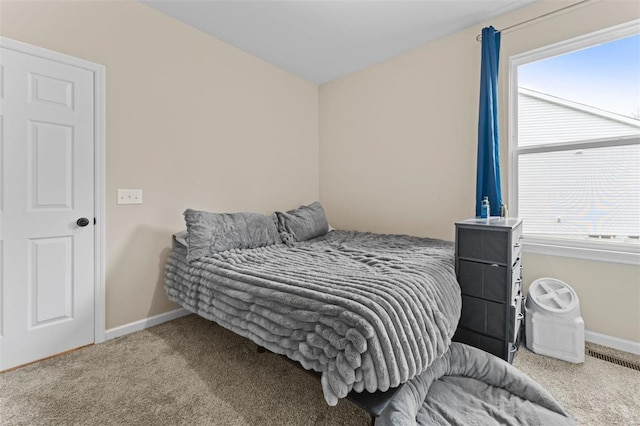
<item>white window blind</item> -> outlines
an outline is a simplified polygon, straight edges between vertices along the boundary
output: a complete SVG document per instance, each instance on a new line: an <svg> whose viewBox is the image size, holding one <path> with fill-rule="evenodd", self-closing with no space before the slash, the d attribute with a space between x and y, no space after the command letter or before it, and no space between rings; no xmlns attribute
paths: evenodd
<svg viewBox="0 0 640 426"><path fill-rule="evenodd" d="M535 234L623 240L631 238L630 242L636 241L640 233L640 145L632 145L522 154L519 159L519 215L525 219L525 233Z"/></svg>

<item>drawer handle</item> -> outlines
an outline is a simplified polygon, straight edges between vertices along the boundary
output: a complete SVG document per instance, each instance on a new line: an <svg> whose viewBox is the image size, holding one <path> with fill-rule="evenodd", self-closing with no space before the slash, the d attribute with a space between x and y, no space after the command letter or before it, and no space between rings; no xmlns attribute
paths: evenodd
<svg viewBox="0 0 640 426"><path fill-rule="evenodd" d="M521 246L522 245L518 242L519 243L515 243L514 246L515 247L517 248Z"/></svg>
<svg viewBox="0 0 640 426"><path fill-rule="evenodd" d="M494 263L489 266L494 267L498 267L501 265L496 264L498 263Z"/></svg>
<svg viewBox="0 0 640 426"><path fill-rule="evenodd" d="M516 319L519 320L525 319L524 318L524 314L522 313L520 313L518 314Z"/></svg>
<svg viewBox="0 0 640 426"><path fill-rule="evenodd" d="M513 346L509 351L511 353L515 353L517 351L517 347Z"/></svg>

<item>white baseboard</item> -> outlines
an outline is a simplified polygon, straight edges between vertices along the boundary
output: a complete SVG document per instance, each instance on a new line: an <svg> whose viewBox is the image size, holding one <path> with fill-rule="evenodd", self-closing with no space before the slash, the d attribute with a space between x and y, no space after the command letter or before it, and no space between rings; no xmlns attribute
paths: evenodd
<svg viewBox="0 0 640 426"><path fill-rule="evenodd" d="M585 341L609 347L623 351L635 354L640 355L640 342L636 342L622 339L615 337L586 330L585 331Z"/></svg>
<svg viewBox="0 0 640 426"><path fill-rule="evenodd" d="M105 341L119 337L151 327L191 314L188 310L181 308L175 310L123 325L106 330L105 335Z"/></svg>

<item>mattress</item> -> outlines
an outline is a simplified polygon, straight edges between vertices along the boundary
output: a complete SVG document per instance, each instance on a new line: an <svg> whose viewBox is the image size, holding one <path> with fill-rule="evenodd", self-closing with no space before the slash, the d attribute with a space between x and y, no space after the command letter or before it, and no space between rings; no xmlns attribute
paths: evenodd
<svg viewBox="0 0 640 426"><path fill-rule="evenodd" d="M186 240L176 237L165 270L165 287L168 297L188 310L252 340L259 345L299 362L306 368L322 373L321 383L327 404L334 405L350 391L383 391L401 384L425 371L432 362L447 351L459 319L461 307L460 289L455 277L453 242L402 235L389 235L343 231L332 231L319 238L297 243L292 247L278 244L252 249L233 249L191 262L186 261Z"/></svg>

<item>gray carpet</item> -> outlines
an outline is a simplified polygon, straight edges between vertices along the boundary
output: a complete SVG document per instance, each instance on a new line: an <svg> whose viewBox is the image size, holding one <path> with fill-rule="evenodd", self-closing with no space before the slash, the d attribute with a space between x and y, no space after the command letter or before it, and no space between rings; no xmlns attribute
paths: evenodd
<svg viewBox="0 0 640 426"><path fill-rule="evenodd" d="M586 355L584 364L573 364L556 359L535 354L527 350L523 345L517 353L513 365L543 385L550 393L556 397L581 425L589 425L600 426L609 425L640 426L640 372ZM640 365L640 356L626 353L597 345L587 343L587 347L612 356Z"/></svg>
<svg viewBox="0 0 640 426"><path fill-rule="evenodd" d="M254 425L367 425L367 414L346 400L334 407L328 407L324 401L319 381L274 354L257 352L254 344L204 319L191 315L150 329L4 373L0 374L0 425ZM519 351L514 364L548 388L574 415L580 424L606 425L640 425L640 372L588 357L586 364L577 366L530 353L523 348Z"/></svg>

